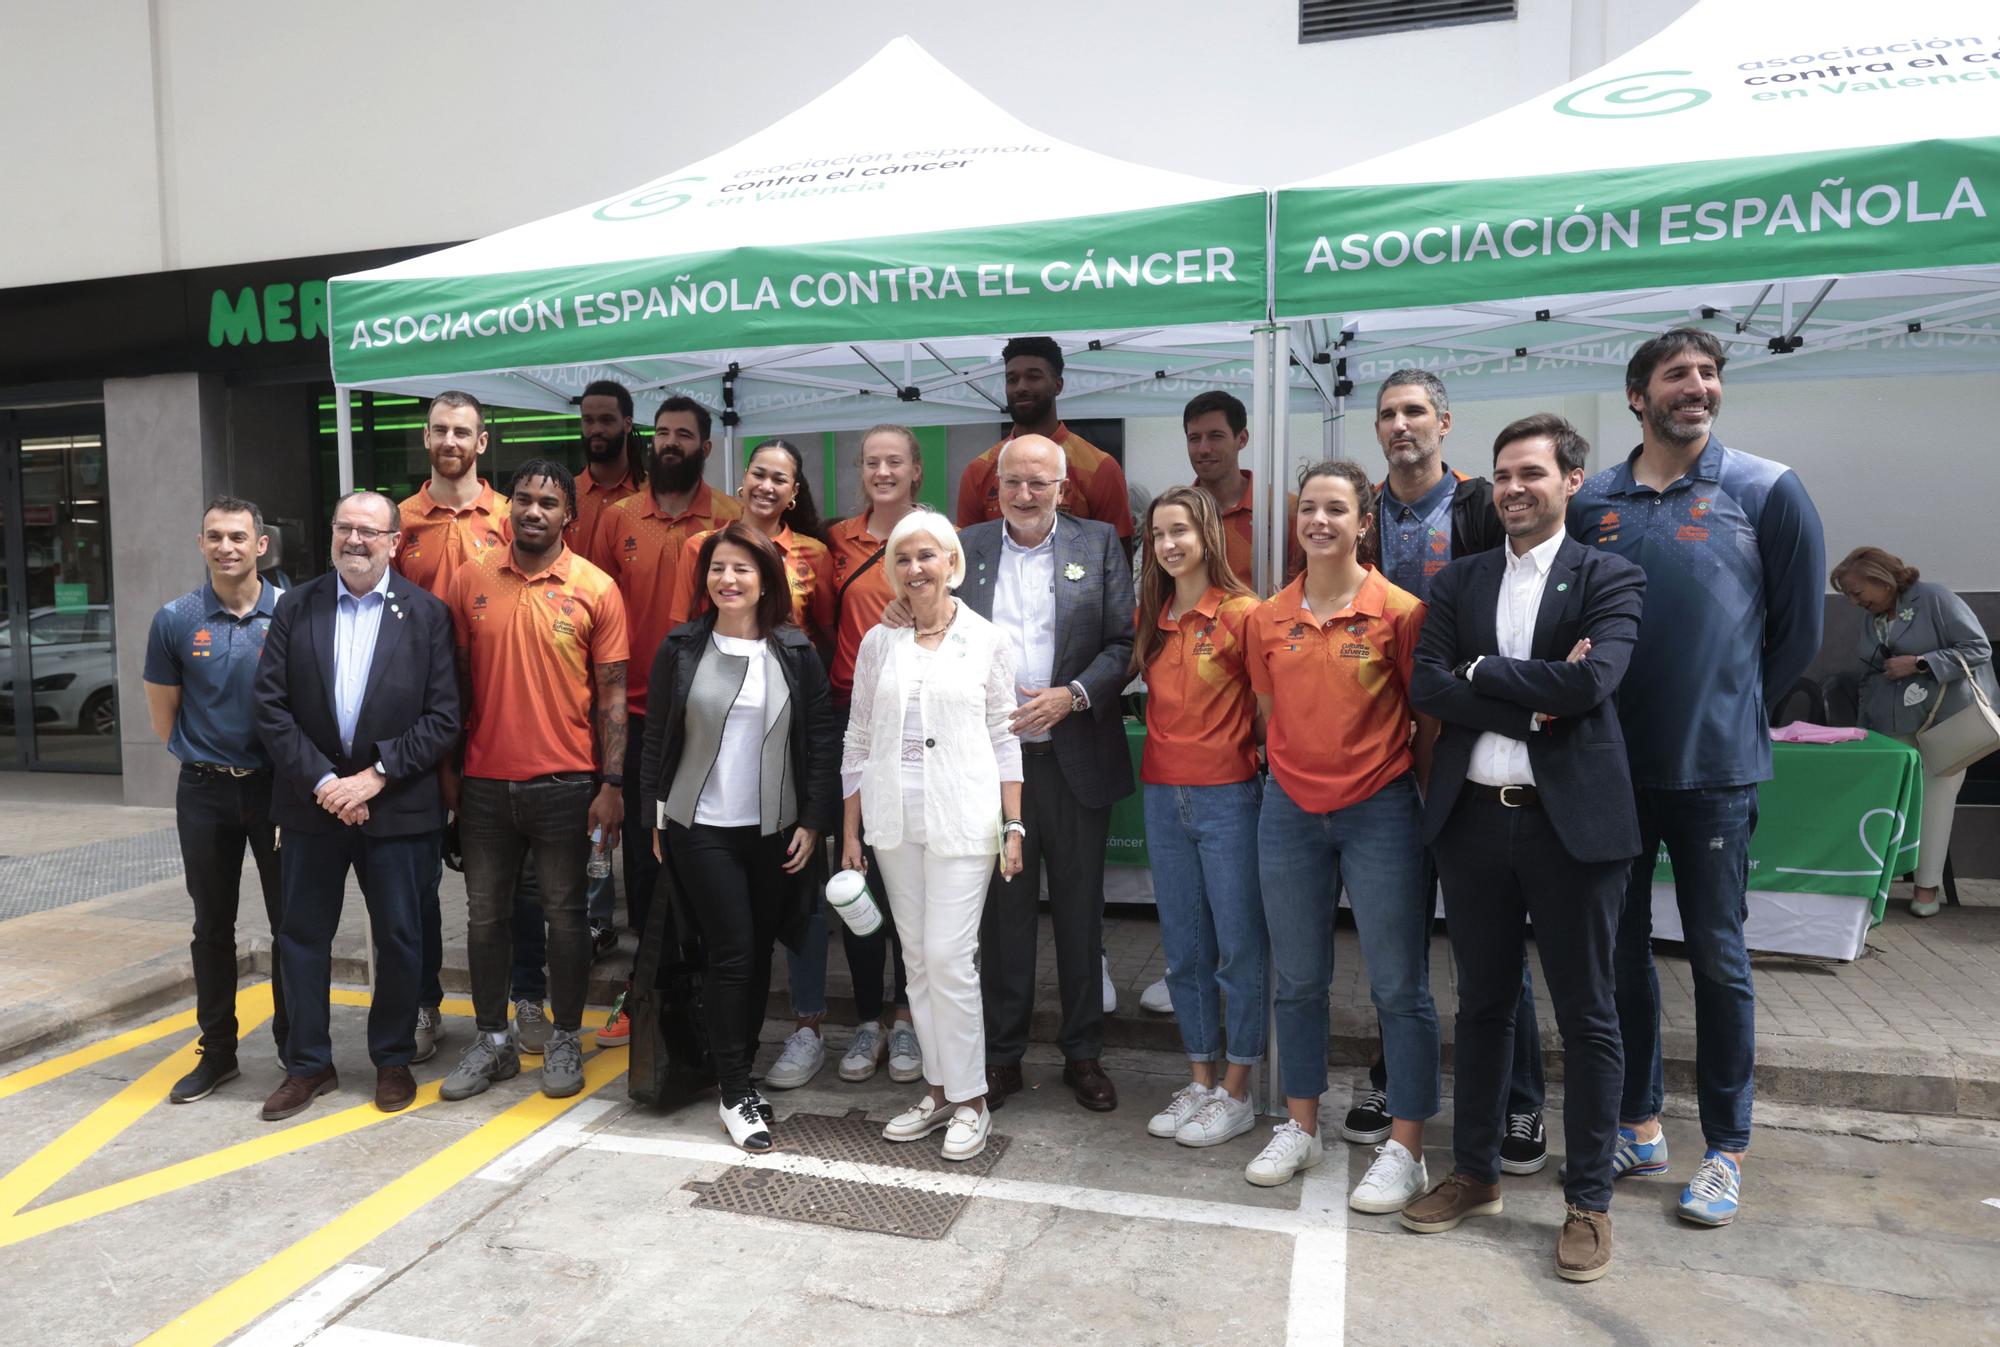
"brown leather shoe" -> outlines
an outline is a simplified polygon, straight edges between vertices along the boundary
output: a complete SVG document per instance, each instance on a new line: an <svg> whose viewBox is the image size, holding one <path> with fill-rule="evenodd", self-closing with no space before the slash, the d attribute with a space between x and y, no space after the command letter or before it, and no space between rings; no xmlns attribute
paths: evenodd
<svg viewBox="0 0 2000 1347"><path fill-rule="evenodd" d="M1115 1110L1118 1101L1115 1086L1096 1059L1076 1059L1066 1062L1062 1078L1064 1084L1071 1088L1078 1102L1091 1111L1104 1112Z"/></svg>
<svg viewBox="0 0 2000 1347"><path fill-rule="evenodd" d="M338 1089L337 1072L330 1066L309 1077L301 1077L288 1074L281 1085L267 1098L260 1112L260 1119L267 1121L283 1120L304 1111L316 1096Z"/></svg>
<svg viewBox="0 0 2000 1347"><path fill-rule="evenodd" d="M1009 1097L1023 1090L1024 1082L1020 1063L1004 1065L989 1064L986 1071L987 1087L986 1102L988 1109L996 1109L1002 1106Z"/></svg>
<svg viewBox="0 0 2000 1347"><path fill-rule="evenodd" d="M1578 1282L1595 1281L1607 1272L1612 1256L1612 1230L1609 1213L1591 1211L1568 1204L1557 1248L1557 1273L1563 1279Z"/></svg>
<svg viewBox="0 0 2000 1347"><path fill-rule="evenodd" d="M1410 1201L1400 1214L1400 1222L1406 1228L1418 1233L1440 1233L1454 1228L1465 1218L1500 1214L1503 1208L1499 1185L1480 1182L1461 1172L1454 1172L1430 1191Z"/></svg>
<svg viewBox="0 0 2000 1347"><path fill-rule="evenodd" d="M405 1066L378 1067L375 1095L376 1108L385 1113L398 1112L408 1107L413 1101L416 1087L411 1071Z"/></svg>

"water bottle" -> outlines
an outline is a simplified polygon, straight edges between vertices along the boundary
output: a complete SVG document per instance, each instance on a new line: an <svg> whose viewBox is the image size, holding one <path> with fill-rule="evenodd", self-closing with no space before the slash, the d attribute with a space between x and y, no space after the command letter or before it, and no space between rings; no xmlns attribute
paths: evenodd
<svg viewBox="0 0 2000 1347"><path fill-rule="evenodd" d="M591 831L592 850L586 866L586 875L593 880L604 879L611 874L611 859L608 848L603 845L603 830L601 825Z"/></svg>
<svg viewBox="0 0 2000 1347"><path fill-rule="evenodd" d="M881 912L861 873L851 870L842 870L833 875L826 886L826 896L834 911L855 935L863 936L873 934L883 925Z"/></svg>

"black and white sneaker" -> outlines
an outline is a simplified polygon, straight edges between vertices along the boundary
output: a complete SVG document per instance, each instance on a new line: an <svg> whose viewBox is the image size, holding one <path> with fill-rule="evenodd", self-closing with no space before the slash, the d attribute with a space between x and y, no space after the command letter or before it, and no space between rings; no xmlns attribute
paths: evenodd
<svg viewBox="0 0 2000 1347"><path fill-rule="evenodd" d="M773 1141L757 1097L754 1093L745 1096L734 1103L722 1102L719 1107L719 1117L735 1145L749 1152L762 1152L771 1149Z"/></svg>
<svg viewBox="0 0 2000 1347"><path fill-rule="evenodd" d="M1542 1112L1536 1111L1531 1113L1512 1113L1508 1115L1506 1131L1501 1144L1500 1154L1502 1172L1517 1175L1526 1175L1538 1172L1547 1164L1548 1154Z"/></svg>
<svg viewBox="0 0 2000 1347"><path fill-rule="evenodd" d="M1365 1096L1361 1096L1345 1116L1340 1131L1344 1140L1359 1144L1375 1144L1386 1140L1390 1136L1391 1120L1386 1110L1387 1106L1386 1092L1371 1085Z"/></svg>

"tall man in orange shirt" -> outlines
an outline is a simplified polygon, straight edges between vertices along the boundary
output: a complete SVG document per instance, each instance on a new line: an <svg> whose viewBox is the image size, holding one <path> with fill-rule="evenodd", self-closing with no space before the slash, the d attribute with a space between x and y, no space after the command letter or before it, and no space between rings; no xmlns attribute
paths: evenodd
<svg viewBox="0 0 2000 1347"><path fill-rule="evenodd" d="M741 516L741 505L732 497L714 492L702 477L712 449L710 411L689 397L677 396L666 399L655 413L647 489L605 507L587 556L613 578L624 600L631 638L626 691L629 761L634 761L644 735L648 676L655 651L672 626L670 610L677 570L686 538L718 527ZM635 771L629 773L624 795L623 857L629 921L642 936L660 866L649 847L653 823ZM617 1041L622 1026L614 1023L598 1036L600 1042Z"/></svg>
<svg viewBox="0 0 2000 1347"><path fill-rule="evenodd" d="M968 464L959 484L956 519L958 529L1003 518L998 460L1001 447L1014 438L1033 434L1052 440L1062 448L1067 468L1060 509L1076 517L1112 524L1129 555L1134 532L1126 480L1118 461L1071 431L1060 420L1056 403L1063 390L1064 357L1060 346L1047 336L1015 337L1002 348L1007 408L1012 424L1007 437Z"/></svg>
<svg viewBox="0 0 2000 1347"><path fill-rule="evenodd" d="M646 480L646 466L633 440L634 406L630 391L612 379L590 382L578 400L585 471L577 478L577 513L565 534L565 544L602 568L605 560L594 551L597 526L604 511L617 502L639 494Z"/></svg>
<svg viewBox="0 0 2000 1347"><path fill-rule="evenodd" d="M433 398L426 411L423 441L431 467L430 477L417 492L397 505L401 537L396 551L397 567L404 578L444 600L460 566L509 543L509 502L478 476L477 466L489 443L482 404L472 394L450 389ZM442 921L439 892L443 869L441 859L432 865L419 901L422 953L414 1063L430 1059L444 1034L441 1006Z"/></svg>
<svg viewBox="0 0 2000 1347"><path fill-rule="evenodd" d="M626 729L627 624L622 600L610 577L564 545L561 537L575 510L575 481L562 465L537 458L515 471L510 496L513 542L504 554L458 572L450 592L467 740L457 802L466 861L470 968L477 1032L462 1060L440 1087L441 1099L463 1100L519 1073L519 1055L508 1026L508 986L513 954L510 924L523 857L534 866L547 926L553 1032L544 1050L542 1093L558 1099L579 1093L583 1080L579 1032L592 954L585 910L585 865L593 845L616 847L622 822Z"/></svg>

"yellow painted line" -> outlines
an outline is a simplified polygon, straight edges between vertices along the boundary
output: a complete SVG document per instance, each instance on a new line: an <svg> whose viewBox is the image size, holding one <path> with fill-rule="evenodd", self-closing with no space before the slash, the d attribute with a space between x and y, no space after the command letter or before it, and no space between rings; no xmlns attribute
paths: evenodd
<svg viewBox="0 0 2000 1347"><path fill-rule="evenodd" d="M626 1071L628 1051L621 1048L602 1051L585 1063L585 1088L568 1099L551 1099L538 1093L522 1100L426 1160L143 1340L140 1347L206 1347L224 1341L429 1203L621 1075Z"/></svg>
<svg viewBox="0 0 2000 1347"><path fill-rule="evenodd" d="M0 1100L165 1037L196 1028L195 1011L187 1010L49 1060L0 1077Z"/></svg>

